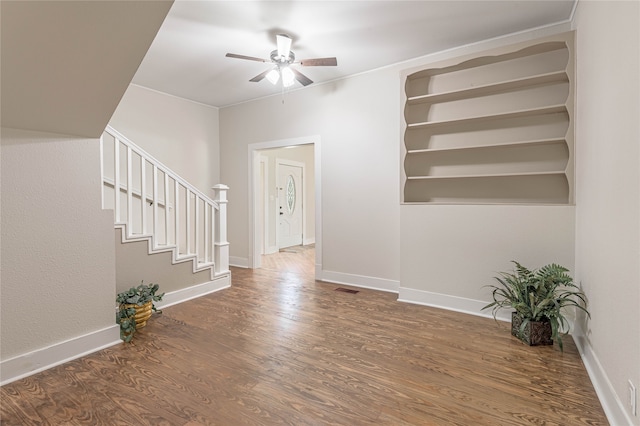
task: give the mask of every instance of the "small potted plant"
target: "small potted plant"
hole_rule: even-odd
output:
[[[139,286],[130,288],[129,290],[117,294],[116,301],[118,305],[118,311],[116,317],[116,321],[120,326],[120,337],[125,342],[130,342],[137,329],[144,327],[148,319],[151,317],[152,311],[157,311],[154,302],[161,301],[164,294],[156,294],[159,289],[159,284],[151,284],[145,285],[143,281]]]
[[[564,307],[573,306],[583,311],[589,316],[585,295],[574,283],[566,268],[557,264],[548,264],[536,270],[530,270],[516,261],[512,261],[515,265],[515,272],[501,272],[499,277],[494,277],[499,284],[487,286],[493,289],[492,293],[493,301],[481,309],[492,308],[494,319],[498,310],[504,308],[512,308],[512,334],[529,345],[551,345],[555,340],[562,352],[563,348],[560,329],[568,327],[568,323],[563,313]]]

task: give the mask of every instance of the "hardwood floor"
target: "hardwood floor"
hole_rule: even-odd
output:
[[[314,281],[311,274],[291,270],[296,258],[302,271],[313,267],[312,253],[279,253],[259,270],[233,269],[232,288],[164,309],[163,315],[155,315],[130,344],[121,344],[1,387],[1,421],[3,425],[261,425],[601,425],[608,424],[572,339],[566,338],[564,354],[554,347],[526,347],[512,337],[506,324],[496,324],[493,320],[395,301],[398,295],[360,288],[356,294],[335,290],[342,286]]]
[[[267,270],[273,270],[283,272],[292,272],[300,274],[303,277],[313,277],[315,272],[315,245],[308,245],[304,246],[298,246],[282,249],[277,253],[261,256],[261,268]]]

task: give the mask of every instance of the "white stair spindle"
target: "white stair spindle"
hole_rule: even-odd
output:
[[[141,234],[147,234],[147,213],[146,204],[147,200],[146,193],[146,159],[142,156],[140,156],[140,164],[141,186],[140,194],[141,208]]]
[[[175,212],[174,217],[175,222],[174,223],[174,230],[176,250],[178,255],[180,254],[180,243],[179,236],[180,238],[179,225],[179,218],[180,214],[179,203],[179,184],[177,180],[174,181],[174,195],[175,193],[174,200],[175,198],[174,207]]]
[[[115,223],[121,223],[121,211],[120,194],[121,190],[120,177],[120,140],[116,137],[114,140],[114,203]]]
[[[211,208],[211,238],[209,243],[209,247],[211,251],[211,261],[215,263],[216,259],[216,212],[217,208],[212,203]]]
[[[185,214],[186,240],[186,244],[187,250],[186,254],[191,254],[191,196],[190,198],[191,191],[187,188],[185,188],[185,201],[186,205]]]
[[[169,231],[170,231],[169,220],[170,222],[169,205],[169,180],[168,176],[166,172],[164,172],[164,189],[165,211],[165,244],[169,245],[171,243]]]
[[[127,227],[127,237],[130,238],[134,235],[133,228],[133,194],[132,171],[132,148],[127,146],[127,215],[126,219]]]
[[[196,255],[196,262],[198,262],[200,258],[199,241],[199,202],[200,198],[197,196],[195,196],[194,203],[195,213],[194,236],[195,245],[194,246],[194,251]]]
[[[154,163],[153,168],[153,173],[152,212],[152,224],[153,246],[155,250],[158,246],[158,225],[157,227],[158,219],[158,167]],[[166,199],[165,201],[165,207],[166,205]]]
[[[104,171],[104,132],[100,137],[99,145],[100,153],[100,173],[102,180],[100,187],[101,187],[101,207],[104,211],[105,207],[105,203],[104,184],[105,184],[104,179],[105,174]]]
[[[209,219],[210,205],[203,199],[204,221],[204,262],[209,262]]]

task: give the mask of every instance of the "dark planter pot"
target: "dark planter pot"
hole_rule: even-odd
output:
[[[511,334],[530,346],[545,345],[553,345],[551,325],[549,321],[529,321],[520,335],[519,330],[523,320],[521,316],[514,311],[512,314],[512,323]]]

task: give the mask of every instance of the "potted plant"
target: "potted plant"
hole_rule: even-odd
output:
[[[145,285],[143,281],[139,286],[130,288],[129,290],[117,294],[116,301],[118,305],[118,311],[116,317],[116,321],[120,326],[120,336],[123,341],[130,342],[137,329],[141,328],[145,326],[153,311],[157,311],[154,302],[161,301],[164,294],[156,294],[159,289],[159,284],[151,284]]]
[[[512,334],[529,345],[551,345],[555,340],[563,351],[561,328],[568,327],[568,323],[563,313],[565,307],[574,306],[583,311],[590,317],[584,293],[574,284],[567,268],[556,264],[548,264],[536,270],[530,270],[516,261],[512,261],[515,265],[515,272],[500,272],[500,276],[495,278],[498,284],[487,286],[492,288],[493,301],[481,309],[492,308],[494,319],[498,310],[504,308],[512,308]]]

